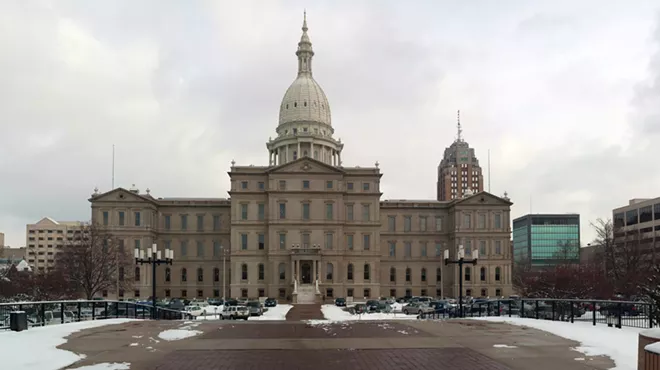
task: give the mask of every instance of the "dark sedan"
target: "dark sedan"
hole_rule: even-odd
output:
[[[276,307],[277,305],[277,300],[273,298],[267,298],[264,302],[264,306],[267,307]]]

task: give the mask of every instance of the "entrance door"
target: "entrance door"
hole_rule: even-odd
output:
[[[312,283],[311,270],[311,264],[308,262],[302,262],[301,265],[301,283],[304,284],[310,284]]]

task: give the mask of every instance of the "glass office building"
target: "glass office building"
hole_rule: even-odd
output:
[[[519,217],[513,221],[513,244],[514,260],[515,264],[524,263],[529,264],[533,267],[541,267],[569,263],[579,263],[580,249],[580,219],[578,214],[535,214]]]

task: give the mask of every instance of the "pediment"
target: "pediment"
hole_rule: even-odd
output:
[[[55,225],[59,225],[59,223],[51,218],[49,217],[44,217],[39,221],[35,224],[38,225],[42,226]]]
[[[134,193],[130,191],[123,188],[117,188],[108,192],[92,196],[93,197],[88,200],[93,203],[96,202],[118,202],[137,203],[141,202],[154,203],[154,200],[149,197]]]
[[[334,167],[314,159],[306,157],[305,158],[301,158],[292,162],[271,168],[267,172],[272,174],[279,173],[291,173],[324,174],[342,174],[345,172],[340,168]]]
[[[469,197],[457,200],[455,204],[466,205],[496,205],[509,206],[514,204],[508,200],[494,195],[484,191],[483,191]]]

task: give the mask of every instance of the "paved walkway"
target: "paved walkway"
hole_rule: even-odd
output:
[[[321,311],[321,304],[295,304],[289,311],[286,316],[286,320],[289,321],[317,320],[321,320],[325,318]]]
[[[92,329],[73,334],[61,348],[88,355],[85,359],[70,368],[109,362],[129,362],[131,370],[175,370],[202,369],[209,370],[254,369],[284,370],[295,369],[334,370],[338,368],[390,370],[441,370],[445,369],[460,370],[580,370],[609,369],[615,365],[606,357],[588,357],[570,349],[578,343],[535,330],[498,323],[474,321],[425,321],[407,320],[403,321],[367,321],[312,325],[301,322],[275,321],[211,321],[203,322],[194,328],[204,332],[194,337],[176,341],[163,341],[157,336],[162,331],[188,325],[181,322],[138,322]]]

